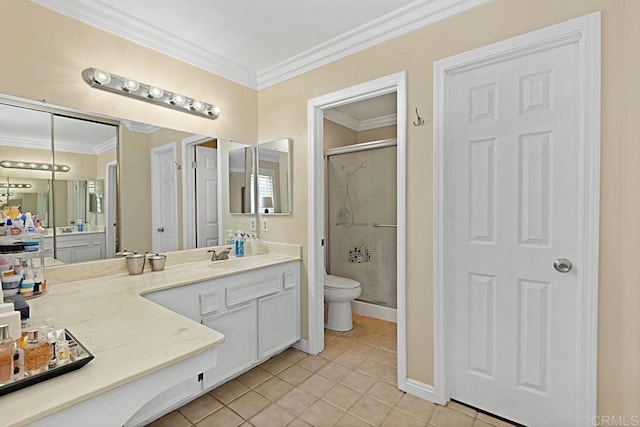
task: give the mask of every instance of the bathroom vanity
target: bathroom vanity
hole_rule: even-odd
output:
[[[0,401],[3,425],[91,425],[95,426],[142,425],[249,369],[290,346],[300,338],[299,289],[300,247],[283,244],[290,247],[288,251],[269,250],[269,253],[213,263],[204,249],[169,253],[165,270],[129,277],[123,258],[80,265],[67,265],[48,269],[49,294],[32,302],[32,323],[37,324],[50,317],[55,319],[55,325],[66,327],[94,354],[95,359],[82,369],[4,396]]]

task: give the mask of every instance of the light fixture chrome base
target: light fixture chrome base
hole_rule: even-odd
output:
[[[120,76],[101,70],[94,68],[88,68],[82,71],[82,76],[85,82],[94,88],[126,96],[201,117],[214,120],[218,118],[220,114],[220,110],[217,106],[201,101],[197,99],[188,97],[128,78]]]

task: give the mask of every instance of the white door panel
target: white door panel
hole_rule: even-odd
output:
[[[154,252],[165,252],[178,250],[177,215],[177,184],[175,143],[171,143],[152,150],[151,155],[152,222],[152,244]]]
[[[452,285],[453,317],[451,397],[512,420],[529,425],[575,425],[577,370],[578,301],[580,293],[577,277],[580,265],[564,275],[553,268],[554,259],[561,257],[576,261],[578,242],[577,229],[580,155],[578,44],[569,44],[522,57],[453,74],[448,80],[448,95],[445,128],[445,155],[449,195],[447,205],[451,234],[446,282]]]
[[[196,174],[196,223],[197,245],[198,248],[213,246],[217,246],[219,241],[218,230],[218,186],[217,153],[216,149],[200,146],[196,146],[196,159],[197,163]]]

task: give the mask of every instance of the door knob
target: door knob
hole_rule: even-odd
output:
[[[563,273],[567,273],[571,271],[572,269],[572,265],[571,261],[565,258],[556,258],[554,262],[554,267],[558,272]]]
[[[161,228],[157,228],[158,233],[159,232],[164,232],[164,230],[165,232],[164,227],[159,227]]]

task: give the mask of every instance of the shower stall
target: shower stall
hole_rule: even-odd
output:
[[[354,303],[354,311],[387,319],[394,319],[397,300],[397,213],[396,198],[397,186],[396,139],[344,146],[326,151],[326,213],[327,225],[326,266],[328,274],[360,281],[362,290],[361,296]]]

